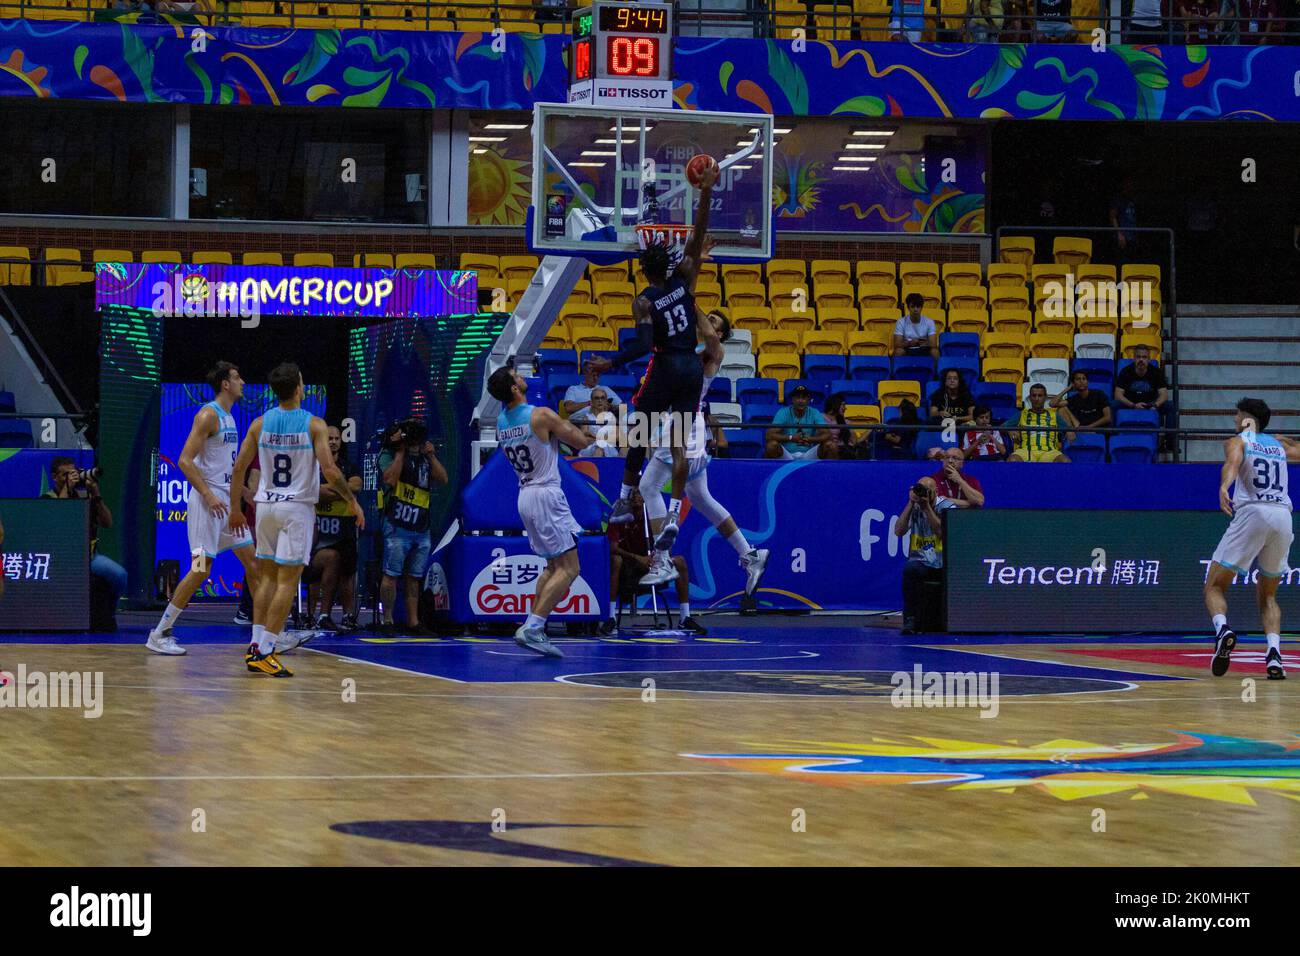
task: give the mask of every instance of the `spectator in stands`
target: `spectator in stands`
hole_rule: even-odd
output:
[[[943,546],[941,512],[956,506],[951,500],[938,495],[935,479],[924,476],[910,489],[907,503],[895,522],[894,533],[900,537],[910,534],[909,555],[902,574],[902,592],[903,616],[901,634],[915,633],[919,626],[928,630],[936,627],[941,595],[936,602],[925,602],[925,586],[928,581],[942,582]]]
[[[1125,44],[1156,44],[1166,39],[1162,16],[1162,0],[1133,0],[1129,28],[1122,33]]]
[[[1036,14],[1035,33],[1037,42],[1064,42],[1072,39],[1074,31],[1071,21],[1071,0],[1036,0]]]
[[[610,392],[603,386],[597,386],[591,390],[588,407],[582,411],[581,427],[596,440],[578,453],[581,457],[621,457],[617,436],[616,414],[611,407]]]
[[[945,449],[937,449],[942,466],[938,472],[930,476],[935,483],[937,495],[952,501],[955,507],[964,508],[982,508],[986,500],[978,478],[962,474],[966,456],[960,448],[953,446]]]
[[[617,629],[612,608],[621,593],[634,593],[641,578],[651,569],[651,561],[644,501],[638,489],[634,490],[629,498],[634,520],[621,524],[610,524],[608,531],[611,552],[610,617],[601,627],[602,634],[611,634]],[[679,606],[679,626],[683,629],[699,635],[707,634],[707,630],[692,616],[689,600],[689,569],[683,555],[673,554],[671,560],[677,572],[675,587]]]
[[[869,457],[869,449],[854,437],[854,430],[849,424],[844,413],[846,403],[844,393],[834,393],[825,400],[823,413],[832,431],[832,440],[836,446],[838,459],[854,459],[862,457]]]
[[[915,459],[915,446],[919,432],[914,429],[877,431],[878,439],[875,458],[887,460]],[[904,399],[898,404],[899,416],[894,424],[909,425],[920,425],[921,421],[916,406],[908,399]]]
[[[947,369],[943,377],[943,385],[932,393],[930,400],[930,417],[933,422],[942,422],[951,418],[959,425],[969,423],[973,416],[974,401],[959,369]]]
[[[1283,29],[1282,9],[1280,0],[1237,0],[1236,32],[1239,43],[1246,45],[1256,45],[1271,44],[1282,42],[1279,35]]]
[[[997,43],[1003,27],[1004,20],[1003,16],[1004,8],[1003,0],[975,0],[974,7],[974,17],[971,21],[971,31],[973,43]]]
[[[964,434],[962,448],[966,458],[982,458],[988,460],[1000,460],[1005,458],[1007,453],[1007,444],[1001,432],[992,425],[992,410],[986,406],[975,406],[974,411],[974,419],[973,424],[978,427],[967,430]]]
[[[1154,409],[1164,414],[1169,397],[1167,381],[1162,370],[1151,362],[1150,350],[1144,346],[1138,346],[1133,353],[1133,363],[1122,370],[1117,377],[1115,382],[1114,401],[1123,408]]]
[[[1136,262],[1139,255],[1139,233],[1132,230],[1139,225],[1136,198],[1136,184],[1132,176],[1125,175],[1122,182],[1120,195],[1110,202],[1109,219],[1111,227],[1120,230],[1115,235],[1118,248],[1118,257],[1121,262],[1128,263]]]
[[[838,449],[825,418],[821,412],[809,406],[811,394],[807,386],[799,385],[793,389],[790,395],[790,404],[778,410],[766,435],[765,457],[788,460],[803,459],[833,459],[837,457]]]
[[[937,327],[932,319],[922,314],[924,299],[922,295],[914,292],[907,296],[905,302],[907,314],[897,320],[893,335],[893,351],[895,355],[923,356],[928,354],[937,362],[939,358]]]
[[[98,528],[112,528],[114,517],[102,497],[98,483],[93,472],[79,470],[72,458],[58,456],[51,461],[51,479],[54,486],[41,497],[56,499],[88,498],[90,502],[89,513],[88,544],[91,556],[89,571],[93,578],[99,581],[107,596],[97,601],[92,592],[92,630],[116,631],[115,613],[118,600],[125,591],[128,583],[127,571],[118,563],[97,552]]]
[[[1110,404],[1101,392],[1090,389],[1087,374],[1084,370],[1076,370],[1071,377],[1071,384],[1051,401],[1052,408],[1064,409],[1062,413],[1070,427],[1078,431],[1088,431],[1109,427],[1112,421]]]
[[[581,423],[588,417],[593,389],[599,384],[600,373],[584,363],[582,382],[571,386],[566,391],[560,409],[564,416],[576,423]],[[612,406],[618,406],[620,401],[617,395],[612,389],[604,388]]]
[[[1203,45],[1218,42],[1218,22],[1219,0],[1178,0],[1178,10],[1182,23],[1182,42],[1187,45]]]
[[[1071,460],[1061,451],[1060,418],[1055,410],[1047,407],[1047,389],[1041,384],[1034,384],[1029,390],[1029,406],[1023,408],[1016,420],[1017,426],[1051,430],[1019,431],[1016,438],[1016,450],[1006,459],[1011,462],[1048,462],[1067,463]],[[1066,436],[1067,441],[1074,438],[1072,433]]]
[[[1030,0],[1005,0],[1005,9],[1006,15],[998,41],[1005,44],[1023,43],[1029,41],[1029,26],[1032,20],[1029,6]]]

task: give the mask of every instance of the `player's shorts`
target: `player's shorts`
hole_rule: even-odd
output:
[[[817,444],[806,446],[796,451],[792,451],[783,444],[781,446],[782,460],[790,461],[793,460],[818,460],[821,445]]]
[[[666,474],[665,480],[671,479],[672,452],[670,448],[661,448],[655,450],[643,475],[649,473],[651,469],[655,468],[653,474],[657,475],[661,472],[654,464],[665,466],[663,470]],[[688,459],[688,470],[686,481],[688,483],[698,478],[705,472],[711,459],[710,455],[705,454]]]
[[[1293,541],[1293,521],[1291,511],[1285,507],[1268,504],[1253,504],[1243,506],[1236,512],[1213,555],[1212,561],[1241,575],[1248,574],[1253,562],[1257,562],[1259,573],[1269,577],[1279,577],[1287,573],[1289,551]]]
[[[1024,448],[1022,449],[1015,449],[1013,453],[1017,455],[1026,462],[1036,462],[1043,463],[1054,462],[1065,453],[1060,449],[1049,449],[1041,450]]]
[[[526,531],[531,549],[538,556],[548,560],[559,556],[577,547],[577,536],[581,534],[581,527],[572,516],[567,500],[560,484],[544,484],[535,486],[525,485],[519,489],[518,510]]]
[[[253,545],[247,526],[241,527],[237,533],[232,533],[228,525],[228,512],[223,516],[216,515],[204,502],[201,494],[191,487],[187,508],[187,535],[191,555],[200,548],[206,557],[213,558],[226,551]],[[229,494],[215,489],[213,493],[229,502]]]
[[[256,524],[257,558],[273,560],[280,565],[305,565],[309,563],[316,523],[315,503],[295,501],[258,503]]]
[[[417,532],[386,524],[384,530],[384,550],[383,573],[390,577],[412,576],[422,578],[426,571],[431,551],[431,542],[429,532]]]
[[[698,412],[703,385],[703,364],[699,355],[693,352],[655,352],[652,357],[641,386],[632,398],[632,403],[638,413],[670,411],[685,414]]]

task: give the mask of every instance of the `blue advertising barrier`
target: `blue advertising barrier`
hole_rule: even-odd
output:
[[[459,623],[492,621],[521,622],[531,609],[537,579],[547,562],[533,554],[525,537],[521,535],[493,536],[462,535],[449,546],[451,617]],[[551,619],[558,621],[594,621],[603,619],[607,614],[609,597],[609,541],[604,535],[587,535],[579,538],[578,551],[581,573],[555,607]]]
[[[939,470],[927,462],[797,462],[717,460],[708,469],[710,493],[729,510],[752,545],[772,550],[759,598],[760,607],[884,611],[901,606],[900,579],[906,556],[905,540],[892,534],[893,521],[906,504],[909,487],[919,478]],[[1007,525],[1019,528],[1016,509],[1217,510],[1218,465],[1210,464],[1077,464],[1057,466],[977,462],[966,466],[966,474],[979,478],[986,496],[986,508],[1007,510]],[[690,570],[692,603],[700,607],[738,607],[745,580],[734,551],[688,504],[675,552],[686,557]],[[510,468],[492,467],[495,456],[464,492],[465,524],[482,528],[488,502],[497,516],[514,508],[518,485]],[[623,464],[620,459],[577,459],[570,466],[590,487],[586,502],[617,497]],[[597,574],[584,559],[584,576]]]
[[[54,449],[0,449],[0,498],[36,498],[51,488],[50,469],[53,459],[60,457],[71,457],[79,469],[91,468],[95,463],[94,452],[90,450]]]

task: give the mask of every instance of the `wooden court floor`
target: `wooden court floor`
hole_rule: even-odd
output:
[[[1294,865],[1300,825],[1300,672],[1285,682],[1266,682],[1261,668],[1246,662],[1216,681],[1197,660],[1205,642],[954,643],[952,638],[902,639],[891,631],[800,626],[754,633],[734,619],[712,631],[712,643],[670,638],[570,642],[563,676],[504,641],[433,641],[414,646],[354,641],[285,655],[297,676],[277,681],[244,673],[235,629],[191,643],[187,658],[158,658],[136,644],[0,644],[0,669],[34,672],[103,672],[102,715],[88,720],[80,709],[0,709],[0,864],[6,865],[1167,865]],[[925,668],[991,666],[1003,674],[998,707],[896,707],[888,673],[911,671],[913,658]],[[642,674],[658,675],[651,701]],[[410,661],[440,662],[418,673]],[[1124,675],[1108,685],[1101,671]]]

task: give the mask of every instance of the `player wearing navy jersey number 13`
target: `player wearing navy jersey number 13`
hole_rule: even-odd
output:
[[[564,656],[548,639],[545,630],[546,619],[580,573],[576,537],[582,530],[572,516],[559,479],[559,440],[579,450],[592,443],[594,439],[550,409],[526,404],[527,381],[510,366],[495,371],[488,379],[488,392],[504,406],[496,421],[500,451],[514,469],[520,485],[518,508],[532,551],[547,562],[536,582],[530,613],[515,635],[516,643],[547,657]]]
[[[676,413],[673,420],[682,426],[669,435],[672,458],[672,493],[667,521],[655,541],[655,548],[668,551],[675,540],[688,469],[684,437],[694,416],[699,414],[703,368],[695,349],[698,343],[697,327],[703,319],[697,315],[692,294],[699,267],[705,255],[712,189],[720,169],[714,162],[700,175],[698,214],[680,262],[674,268],[670,249],[661,245],[651,245],[641,253],[641,265],[649,285],[635,299],[633,309],[638,339],[611,359],[589,358],[588,366],[603,372],[651,352],[652,356],[644,378],[632,401],[637,414]],[[647,456],[646,442],[638,442],[628,449],[620,495],[610,516],[610,523],[626,523],[634,518],[628,502]]]
[[[279,662],[277,652],[291,649],[316,635],[282,633],[291,606],[297,596],[302,572],[310,558],[321,474],[335,493],[349,505],[359,531],[364,528],[364,513],[330,452],[326,423],[301,407],[304,386],[298,366],[284,362],[270,372],[269,382],[279,404],[251,424],[233,467],[233,487],[242,487],[254,456],[259,460],[260,482],[255,497],[257,512],[257,556],[260,562],[258,590],[254,597],[253,640],[244,658],[248,671],[286,678],[293,674]],[[233,533],[247,528],[242,509],[231,509],[229,525]]]
[[[1286,679],[1280,647],[1281,613],[1275,597],[1282,577],[1288,573],[1288,555],[1293,540],[1292,509],[1288,485],[1288,462],[1300,462],[1300,444],[1265,433],[1272,412],[1264,401],[1245,397],[1238,403],[1234,423],[1238,435],[1226,440],[1219,495],[1221,509],[1232,519],[1215,552],[1204,586],[1205,603],[1215,630],[1215,649],[1211,673],[1220,677],[1228,670],[1230,654],[1237,642],[1237,635],[1227,624],[1226,589],[1237,575],[1248,576],[1254,563],[1257,569],[1256,588],[1262,626],[1267,638],[1266,670],[1269,680]],[[1235,491],[1229,496],[1229,489],[1235,482]]]

